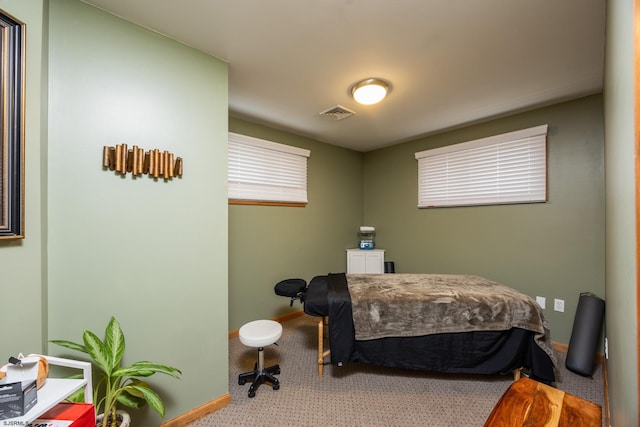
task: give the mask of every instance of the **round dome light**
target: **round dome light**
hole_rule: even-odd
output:
[[[370,78],[361,81],[353,85],[351,92],[355,100],[360,104],[369,105],[376,104],[386,97],[390,87],[388,83],[380,79]]]

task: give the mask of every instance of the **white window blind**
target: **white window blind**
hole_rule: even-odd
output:
[[[307,203],[307,160],[311,151],[234,133],[229,133],[228,150],[228,199],[274,202]]]
[[[543,202],[547,200],[547,173],[546,146],[547,124],[536,127],[471,141],[419,152],[414,155],[418,161],[418,207],[460,206]]]

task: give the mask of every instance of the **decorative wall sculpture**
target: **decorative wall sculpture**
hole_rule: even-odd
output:
[[[103,146],[103,168],[112,170],[123,175],[130,173],[135,176],[146,174],[154,178],[162,178],[167,180],[177,176],[182,176],[183,170],[183,162],[182,158],[173,156],[175,155],[165,150],[153,149],[145,152],[144,149],[134,145],[130,150],[126,144],[119,144],[114,147],[108,146]]]

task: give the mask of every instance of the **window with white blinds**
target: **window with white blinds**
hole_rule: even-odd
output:
[[[266,202],[297,203],[307,203],[307,161],[311,151],[303,149],[234,133],[229,133],[228,148],[228,198],[232,200]]]
[[[418,164],[418,208],[545,202],[547,198],[547,124],[536,127],[424,151],[415,154]]]

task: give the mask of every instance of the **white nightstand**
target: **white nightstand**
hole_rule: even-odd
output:
[[[371,249],[367,250],[355,249],[347,249],[347,274],[384,274],[384,249]]]

